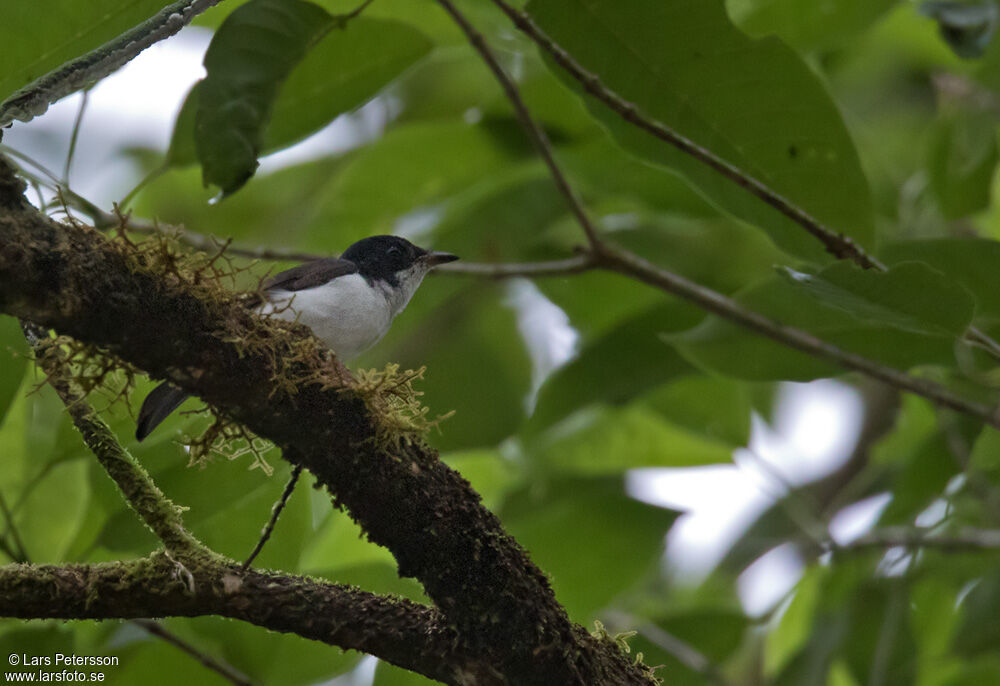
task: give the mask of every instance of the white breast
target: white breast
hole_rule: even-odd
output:
[[[342,361],[348,361],[378,342],[388,330],[394,316],[398,313],[383,289],[371,287],[359,273],[337,277],[330,284],[306,290],[293,292],[276,290],[269,293],[269,303],[260,308],[263,314],[273,313],[273,315],[289,321],[297,321],[309,327],[316,336],[335,352]]]

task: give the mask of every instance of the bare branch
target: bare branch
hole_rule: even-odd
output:
[[[574,216],[583,228],[593,250],[599,250],[600,243],[599,234],[575,192],[569,183],[555,159],[551,144],[545,131],[534,119],[524,103],[515,84],[502,68],[480,32],[476,30],[450,0],[436,0],[454,20],[466,35],[470,43],[493,73],[513,106],[517,116],[527,131],[532,141],[549,170],[560,192],[566,199]]]
[[[273,532],[279,517],[290,497],[301,474],[302,468],[300,465],[295,465],[292,470],[290,478],[285,487],[281,496],[272,508],[272,512],[268,522],[262,531],[259,540],[250,554],[243,564],[241,570],[246,571],[261,551]]]
[[[578,81],[586,92],[599,100],[625,120],[706,165],[758,198],[800,226],[823,243],[829,253],[840,259],[849,259],[866,268],[884,268],[883,264],[848,237],[831,230],[805,211],[760,181],[664,124],[643,114],[638,107],[605,86],[597,75],[584,69],[573,57],[546,34],[528,14],[511,6],[506,0],[493,0],[494,4],[523,32],[574,78]]]
[[[644,259],[625,250],[606,246],[605,251],[599,259],[599,264],[688,300],[708,311],[782,344],[830,362],[845,369],[857,371],[896,388],[924,397],[938,405],[972,416],[992,426],[1000,428],[1000,419],[997,409],[962,398],[939,384],[897,370],[828,343],[805,331],[791,327],[747,309],[731,298],[663,269]]]
[[[948,552],[962,552],[995,551],[1000,550],[1000,530],[969,528],[960,528],[954,531],[938,534],[911,527],[888,527],[874,530],[848,543],[833,543],[832,547],[838,550],[857,550],[899,547],[912,548],[932,548]]]

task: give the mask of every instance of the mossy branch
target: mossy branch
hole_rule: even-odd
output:
[[[405,600],[384,597],[349,587],[297,576],[241,570],[237,562],[194,564],[181,573],[173,557],[162,551],[138,560],[93,564],[42,565],[16,564],[0,565],[0,616],[17,618],[92,619],[130,619],[152,617],[188,617],[215,615],[245,621],[274,631],[290,633],[338,647],[362,651],[434,679],[450,681],[450,665],[463,663],[467,658],[454,651],[452,633],[437,610]]]
[[[176,384],[280,447],[286,460],[310,470],[375,543],[387,547],[398,561],[400,575],[416,577],[455,631],[455,651],[476,659],[452,666],[451,683],[508,684],[652,684],[656,681],[625,656],[570,622],[542,573],[503,528],[463,477],[439,461],[437,453],[418,440],[386,440],[384,419],[373,414],[374,405],[344,381],[335,358],[301,327],[257,317],[233,295],[189,278],[166,262],[147,259],[125,240],[110,241],[88,227],[56,224],[26,203],[23,184],[6,161],[0,159],[0,310],[103,348],[129,364]]]
[[[86,444],[124,495],[126,502],[171,553],[180,558],[195,556],[211,558],[216,556],[184,527],[180,508],[163,494],[143,467],[121,445],[108,426],[95,412],[82,393],[73,387],[66,369],[65,355],[48,336],[46,331],[31,323],[22,323],[25,335],[35,354],[37,362],[46,374],[48,382],[66,406],[70,417]]]

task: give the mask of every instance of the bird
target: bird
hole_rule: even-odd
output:
[[[380,341],[388,331],[394,318],[404,310],[425,276],[434,267],[460,259],[451,253],[426,250],[399,236],[377,235],[362,239],[349,246],[339,258],[319,258],[279,273],[263,281],[261,289],[264,299],[256,308],[258,313],[304,324],[345,363]],[[144,400],[137,419],[136,440],[141,441],[186,400],[189,394],[169,382],[164,382],[151,391]]]

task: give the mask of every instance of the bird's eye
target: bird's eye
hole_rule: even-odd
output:
[[[392,256],[396,256],[402,253],[398,246],[390,246],[387,251],[387,255]]]

